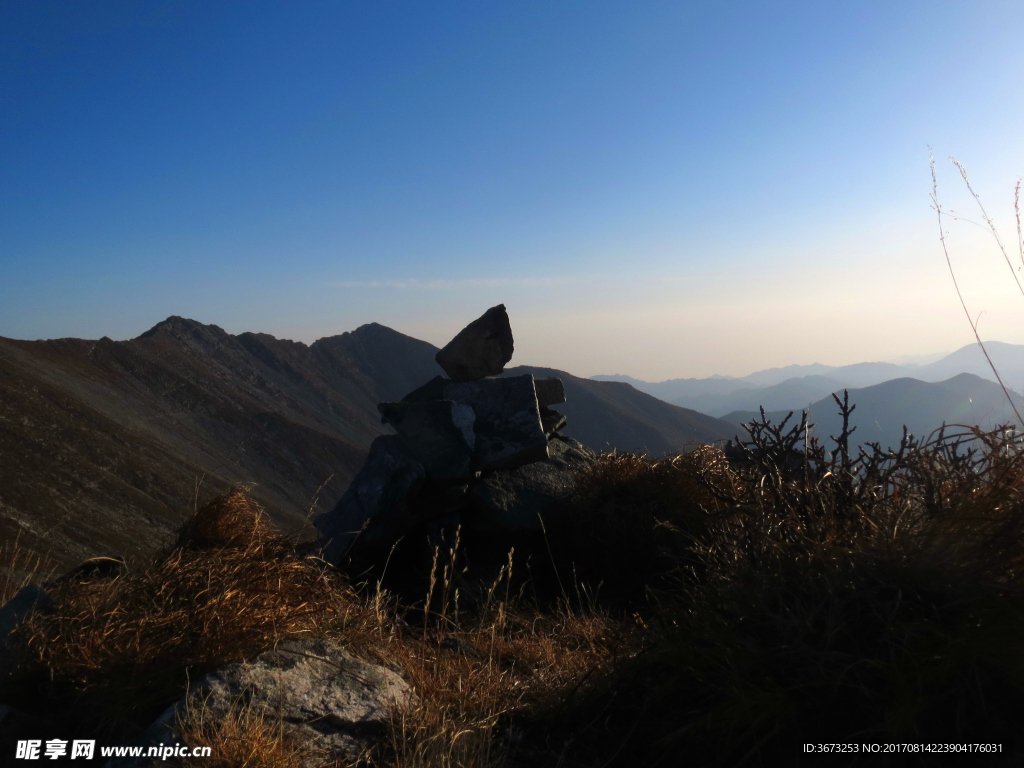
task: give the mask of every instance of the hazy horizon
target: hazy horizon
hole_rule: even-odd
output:
[[[857,363],[890,363],[898,365],[923,365],[941,359],[965,346],[975,346],[977,341],[971,340],[969,344],[939,352],[922,355],[903,355],[888,359],[865,359],[831,363],[818,360],[780,363],[738,373],[727,373],[715,372],[699,376],[672,376],[657,380],[645,379],[630,372],[601,370],[588,373],[572,370],[556,364],[538,363],[524,358],[518,347],[507,367],[513,367],[521,365],[558,368],[574,375],[586,378],[597,376],[625,376],[649,383],[658,383],[672,379],[691,378],[707,378],[715,376],[730,378],[740,378],[769,369],[814,365],[822,365],[836,368]],[[163,319],[128,336],[113,339],[116,341],[126,341],[137,337],[168,318]],[[398,332],[432,343],[438,347],[444,346],[448,339],[433,341],[415,333]],[[234,329],[222,328],[225,332],[236,335],[244,332],[269,333],[265,330],[251,329]],[[301,342],[308,345],[320,338],[299,339],[271,334],[277,338]],[[20,340],[32,341],[51,340],[59,338],[75,338],[96,339],[100,337],[51,337],[47,339],[35,339],[25,338]],[[357,326],[326,335],[338,335],[355,330]],[[1008,343],[993,339],[984,339],[983,344]],[[185,318],[209,325],[219,325],[215,323],[206,323],[198,318]],[[367,324],[377,322],[370,319]]]
[[[1024,6],[1011,2],[743,3],[684,7],[597,2],[492,4],[174,3],[113,2],[94,7],[62,0],[45,4],[6,4],[0,14],[0,337],[132,338],[169,315],[308,342],[374,321],[440,346],[490,305],[506,303],[517,343],[512,363],[554,367],[582,376],[619,373],[648,381],[728,375],[814,362],[835,366],[956,350],[975,341],[948,272],[930,199],[929,145],[935,148],[942,204],[977,220],[979,213],[946,155],[963,160],[1003,236],[1014,270],[1021,265],[1012,207],[1014,183],[1024,172],[1021,28]],[[948,246],[965,299],[984,337],[1024,344],[1024,300],[989,234],[965,222],[948,221]]]

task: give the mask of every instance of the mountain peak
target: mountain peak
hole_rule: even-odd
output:
[[[227,335],[223,329],[215,325],[207,325],[194,320],[176,315],[172,315],[138,336],[139,339],[160,336],[169,336],[179,338],[183,336],[201,336],[210,334],[221,335]]]

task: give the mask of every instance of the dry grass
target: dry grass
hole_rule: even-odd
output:
[[[36,686],[44,677],[66,716],[86,721],[83,708],[128,734],[182,693],[186,682],[212,667],[254,656],[289,634],[314,632],[341,643],[357,655],[400,669],[417,694],[412,705],[393,714],[390,731],[359,764],[376,768],[513,768],[541,765],[581,768],[674,765],[683,754],[692,765],[727,766],[790,760],[803,741],[996,741],[1011,754],[1024,707],[1024,458],[996,435],[973,434],[976,454],[946,436],[890,454],[827,455],[811,440],[800,468],[788,463],[786,435],[756,430],[755,451],[733,466],[713,447],[667,461],[608,454],[579,478],[577,499],[543,544],[564,582],[562,599],[531,603],[512,575],[522,569],[514,552],[492,581],[475,584],[458,552],[437,550],[417,603],[402,602],[375,583],[352,588],[343,575],[308,557],[265,524],[259,508],[241,491],[217,498],[186,524],[175,546],[150,563],[136,563],[116,578],[53,583],[54,613],[37,613],[18,630]],[[199,763],[227,768],[333,766],[330,759],[297,745],[268,713],[239,707],[226,721],[214,723],[193,711],[180,723],[190,742],[212,746],[215,758]],[[907,756],[890,764],[928,764]]]
[[[491,625],[481,624],[438,639],[408,643],[400,659],[420,700],[413,709],[396,714],[391,743],[383,754],[383,764],[408,768],[445,767],[486,768],[506,765],[520,744],[515,715],[554,705],[589,676],[611,665],[627,645],[611,621],[599,616],[582,616],[567,612],[555,618],[521,613],[510,615],[501,608]]]
[[[724,508],[715,491],[731,492],[737,481],[721,451],[708,445],[688,454],[657,460],[629,454],[604,454],[594,466],[582,472],[577,484],[577,495],[563,525],[552,529],[552,549],[564,582],[612,606],[635,606],[648,600],[650,588],[665,587],[680,570],[697,567],[691,552],[694,541],[706,535],[711,517]]]
[[[808,741],[993,741],[1011,749],[1024,709],[1024,599],[1021,589],[1024,515],[1024,456],[995,434],[974,433],[909,444],[897,454],[827,455],[812,440],[804,467],[786,466],[785,434],[768,435],[756,454],[735,469],[731,493],[724,484],[709,484],[721,506],[688,550],[700,565],[677,590],[688,598],[660,604],[649,649],[626,665],[568,718],[569,726],[584,734],[573,755],[580,765],[591,765],[620,750],[606,765],[672,765],[672,756],[684,752],[699,765],[771,764],[772,760],[792,760],[795,745]],[[893,764],[928,764],[927,758],[908,756]]]
[[[89,694],[89,712],[83,716],[117,723],[138,711],[148,714],[178,696],[190,673],[193,677],[217,666],[254,656],[287,635],[313,631],[354,603],[353,594],[338,587],[322,562],[298,557],[289,542],[268,528],[258,505],[240,490],[213,499],[186,523],[177,545],[150,563],[136,563],[122,576],[90,582],[68,581],[54,584],[48,591],[57,606],[50,612],[36,612],[19,629],[26,665],[52,680],[55,688]]]
[[[308,768],[313,765],[325,768],[348,768],[348,764],[323,751],[302,743],[289,736],[283,723],[265,710],[237,701],[225,715],[213,720],[202,707],[188,707],[178,720],[177,731],[191,748],[210,747],[210,756],[175,758],[167,762],[173,768]]]
[[[55,561],[45,555],[20,546],[18,538],[11,542],[6,542],[0,545],[0,561],[3,565],[0,569],[0,606],[11,599],[20,589],[33,583],[41,583],[52,577],[55,572],[57,565]]]

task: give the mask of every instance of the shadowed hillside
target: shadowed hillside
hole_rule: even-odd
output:
[[[229,334],[215,326],[173,316],[129,341],[64,339],[45,341],[0,340],[0,542],[18,540],[24,548],[50,553],[66,565],[91,555],[149,552],[196,506],[194,501],[239,483],[255,483],[252,493],[277,525],[286,530],[302,530],[319,490],[320,508],[333,506],[361,466],[372,439],[390,430],[381,424],[376,403],[397,399],[442,372],[433,358],[438,348],[375,323],[307,345],[258,333]],[[594,448],[644,451],[657,455],[684,450],[690,443],[729,437],[736,430],[721,421],[665,404],[627,386],[586,381],[555,371],[545,371],[566,380],[568,433]]]
[[[251,333],[233,336],[216,327],[173,316],[135,339],[123,342],[68,339],[32,342],[0,339],[0,534],[6,539],[19,535],[27,546],[50,548],[59,559],[76,560],[94,551],[96,540],[109,542],[103,549],[118,552],[148,548],[190,511],[200,483],[203,496],[238,482],[257,482],[254,493],[278,524],[290,530],[302,526],[318,488],[325,499],[337,498],[360,465],[371,439],[385,432],[374,409],[382,391],[389,392],[434,376],[433,347],[380,326],[368,326],[309,345]]]

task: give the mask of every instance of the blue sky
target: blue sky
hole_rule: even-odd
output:
[[[238,331],[255,330],[309,342],[374,320],[439,345],[493,303],[507,304],[517,342],[514,363],[549,365],[582,375],[619,372],[649,379],[743,373],[790,363],[844,363],[953,350],[973,339],[949,278],[929,200],[928,144],[936,149],[943,202],[959,211],[972,204],[945,156],[965,162],[1015,256],[1012,185],[1024,173],[1023,4],[1016,2],[341,2],[4,2],[0,2],[0,335],[18,338],[134,336],[173,313]],[[985,337],[1024,344],[1024,298],[1009,291],[1005,263],[978,228],[954,222],[949,243],[962,287]]]

